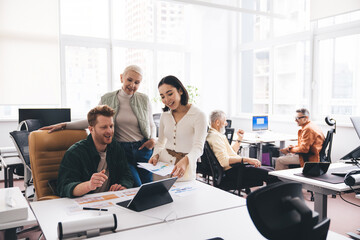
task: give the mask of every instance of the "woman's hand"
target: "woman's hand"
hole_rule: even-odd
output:
[[[64,130],[66,127],[66,123],[61,123],[53,125],[40,128],[40,130],[49,130],[48,133],[54,132],[55,131]]]
[[[138,150],[140,150],[144,148],[145,147],[150,150],[154,148],[155,142],[155,140],[154,139],[150,139],[148,140],[142,144]]]
[[[157,163],[159,158],[159,154],[155,154],[157,155],[152,156],[148,162],[154,165],[154,167]]]
[[[247,162],[252,165],[256,167],[261,167],[261,162],[258,160],[254,158],[249,158],[249,160]]]
[[[179,178],[183,177],[183,176],[185,173],[186,169],[189,164],[189,161],[187,156],[186,156],[183,158],[175,165],[173,170],[171,174],[173,177],[177,177]]]

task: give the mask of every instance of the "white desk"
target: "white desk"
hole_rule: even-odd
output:
[[[213,213],[246,205],[246,200],[242,198],[200,182],[194,181],[193,183],[196,188],[193,192],[190,192],[186,195],[180,196],[171,192],[174,201],[168,204],[141,212],[135,212],[118,206],[110,207],[108,212],[102,212],[102,214],[109,214],[116,213],[118,220],[118,224],[117,231],[121,231],[143,227],[161,223],[168,215],[168,220],[176,218],[179,220],[209,213]],[[68,207],[74,204],[75,199],[64,198],[52,200],[35,202],[29,203],[37,218],[46,240],[57,239],[57,225],[59,221],[64,221],[72,219],[84,219],[90,216],[98,215],[98,212],[92,211],[81,211],[74,214],[69,214]],[[175,187],[183,186],[190,183],[175,183]],[[108,193],[93,194],[90,196],[98,196],[108,194]],[[115,198],[114,203],[120,200]]]
[[[280,142],[280,149],[284,148],[285,146],[285,141],[297,141],[298,137],[297,135],[270,132],[262,134],[258,134],[253,132],[250,133],[245,133],[242,142],[252,144],[256,144],[257,146],[257,157],[260,162],[262,159],[262,147],[264,143],[276,142]]]
[[[294,181],[302,184],[303,188],[314,192],[315,198],[314,206],[314,210],[319,213],[319,218],[323,219],[327,217],[327,195],[330,195],[351,190],[345,183],[334,184],[321,181],[309,178],[293,175],[295,174],[302,173],[302,168],[296,168],[294,169],[282,170],[269,172],[270,175],[276,176],[282,180],[287,181]],[[330,165],[330,169],[337,168],[345,167],[350,165],[342,163],[333,163]],[[353,189],[360,188],[360,186],[355,186]]]
[[[153,240],[170,239],[174,240],[193,239],[208,239],[216,237],[220,237],[226,240],[253,239],[265,239],[258,231],[252,221],[248,213],[246,206],[243,206],[234,208],[198,216],[177,220],[173,222],[166,222],[150,226],[123,231],[112,234],[107,234],[92,239],[112,240],[121,239],[133,240],[142,239]],[[333,232],[328,232],[327,240],[336,240],[349,239],[344,236]]]
[[[0,223],[0,230],[4,230],[5,232],[5,239],[16,239],[16,228],[22,226],[34,224],[38,223],[34,215],[29,206],[28,207],[28,217],[25,219],[15,221],[4,223]]]

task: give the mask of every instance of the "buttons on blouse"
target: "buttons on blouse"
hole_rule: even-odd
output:
[[[175,124],[174,127],[174,133],[173,137],[174,141],[172,142],[175,144],[173,144],[175,148],[176,144],[176,134],[177,128],[177,124]]]

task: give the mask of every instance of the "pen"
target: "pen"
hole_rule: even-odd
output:
[[[83,207],[83,210],[89,210],[102,211],[108,211],[108,209],[93,208],[87,207]]]

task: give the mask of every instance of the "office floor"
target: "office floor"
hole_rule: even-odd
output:
[[[328,197],[328,216],[331,220],[330,226],[330,230],[337,233],[347,236],[346,233],[349,232],[356,232],[356,230],[360,228],[360,208],[347,203],[343,200],[337,194],[336,198]],[[25,238],[31,240],[38,239],[42,231],[38,230],[36,231],[32,231],[29,233],[25,233],[18,235],[18,239]],[[360,199],[356,199],[354,193],[350,193],[348,194],[344,194],[342,195],[345,200],[352,202],[360,206]],[[310,194],[305,189],[303,192],[306,204],[313,210],[314,203],[310,201]],[[23,180],[14,180],[14,186],[18,187],[22,190],[24,189]],[[0,231],[0,240],[4,240],[4,236],[3,231]],[[0,181],[0,188],[4,187],[3,181]],[[199,177],[199,180],[203,181],[203,179]],[[252,191],[256,190],[255,187]],[[244,193],[244,197],[246,197]],[[26,228],[30,226],[26,226]],[[40,239],[44,239],[43,237]]]

